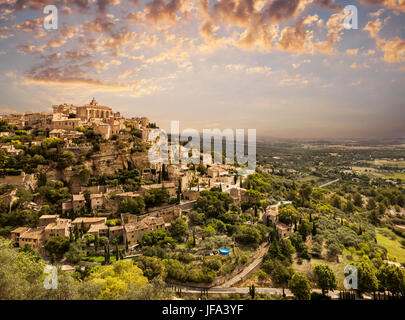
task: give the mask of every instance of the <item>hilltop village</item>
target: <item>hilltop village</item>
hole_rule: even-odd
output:
[[[205,298],[211,288],[221,288],[230,295],[234,286],[250,287],[240,298],[274,296],[278,299],[330,298],[329,294],[335,290],[343,290],[344,268],[351,263],[368,274],[359,280],[363,284],[356,292],[360,298],[364,293],[386,292],[403,296],[405,285],[405,250],[401,246],[405,233],[405,195],[400,168],[395,167],[397,180],[394,185],[382,175],[371,178],[347,169],[347,157],[370,160],[369,155],[352,151],[340,160],[338,153],[346,152],[343,147],[332,154],[328,147],[321,151],[298,147],[275,146],[268,156],[265,148],[258,156],[256,172],[250,172],[237,163],[163,164],[149,162],[148,152],[157,142],[149,134],[159,126],[145,117],[125,118],[108,106],[101,106],[94,98],[89,104],[78,106],[66,104],[53,106],[53,114],[41,112],[3,115],[0,120],[0,260],[15,261],[2,271],[16,279],[4,282],[0,297],[21,299],[52,298],[51,292],[39,290],[43,275],[41,269],[46,263],[56,266],[65,276],[60,279],[63,290],[52,293],[63,299],[153,299],[180,296],[182,288],[197,288],[187,292],[188,296]],[[403,157],[403,150],[384,150],[386,158]],[[21,263],[36,276],[29,280],[21,270]],[[351,297],[351,293],[342,292],[333,298]],[[179,153],[188,151],[185,145],[179,144]],[[395,284],[387,281],[398,274]],[[391,160],[398,167],[403,162]],[[207,156],[200,151],[200,158]]]
[[[78,106],[65,104],[53,106],[53,114],[41,112],[3,115],[1,119],[2,130],[1,135],[2,141],[1,148],[3,157],[7,162],[9,156],[28,157],[15,168],[2,169],[0,181],[1,201],[10,211],[16,207],[32,211],[37,225],[23,226],[8,231],[16,246],[22,248],[28,245],[45,257],[56,258],[46,248],[46,243],[56,237],[72,240],[80,232],[81,236],[90,235],[97,238],[106,237],[110,243],[117,243],[122,249],[121,254],[127,255],[131,253],[145,234],[170,227],[172,221],[182,217],[184,211],[189,212],[202,192],[215,188],[227,194],[232,203],[247,203],[246,189],[242,187],[245,176],[237,174],[233,166],[217,164],[195,166],[182,164],[170,165],[149,164],[146,151],[154,144],[148,140],[149,132],[157,127],[145,117],[126,119],[109,107],[100,105],[93,99],[89,104]],[[272,218],[277,210],[277,205],[266,210]],[[286,236],[287,226],[280,224],[280,231]],[[248,214],[255,214],[251,208]],[[266,219],[261,213],[259,219]]]

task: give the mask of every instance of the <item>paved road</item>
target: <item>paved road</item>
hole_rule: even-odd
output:
[[[239,288],[235,287],[231,288],[224,288],[214,287],[204,291],[210,294],[249,294],[249,287],[243,287]],[[263,294],[276,295],[282,295],[283,291],[282,288],[255,288],[256,292]],[[201,289],[182,287],[182,293],[197,294],[201,294]],[[339,299],[339,290],[334,292],[329,292],[328,295],[333,299]],[[293,297],[292,292],[288,289],[284,290],[286,297]],[[312,292],[321,293],[321,289],[313,289]]]
[[[332,181],[326,183],[318,187],[321,188],[322,188],[334,183],[335,183],[341,179],[339,178],[337,179],[336,179]]]

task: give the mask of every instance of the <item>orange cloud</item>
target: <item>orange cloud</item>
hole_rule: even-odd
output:
[[[381,21],[378,17],[378,19],[374,21],[369,21],[363,30],[369,31],[371,37],[376,39],[376,47],[384,52],[383,60],[389,63],[396,63],[405,61],[405,40],[399,37],[395,37],[394,39],[388,40],[380,37],[379,33],[382,27]]]

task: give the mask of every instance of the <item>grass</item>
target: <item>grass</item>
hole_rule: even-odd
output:
[[[393,180],[400,179],[403,183],[405,180],[405,175],[404,173],[396,172],[391,172],[388,174],[383,176],[384,179],[389,179]]]
[[[100,263],[104,262],[104,256],[96,256],[94,257],[86,257],[82,259],[84,261]],[[115,255],[111,255],[110,257],[110,261],[112,262],[115,262],[116,259]]]
[[[405,250],[401,245],[400,240],[401,238],[386,228],[377,228],[377,233],[376,235],[378,244],[384,247],[388,250],[388,255],[392,257],[396,258],[397,262],[404,263],[405,263]]]
[[[405,167],[405,161],[400,161],[382,160],[376,160],[374,161],[367,161],[370,163],[381,166],[390,166]]]
[[[378,170],[374,168],[368,167],[362,167],[354,166],[350,168],[356,173],[359,174],[365,174],[369,176],[379,177],[384,179],[388,179],[395,180],[400,179],[403,183],[405,180],[405,174],[400,172],[382,170]]]
[[[336,276],[338,286],[338,290],[343,288],[343,282],[345,277],[344,272],[344,268],[351,263],[346,257],[347,253],[345,253],[342,260],[338,263],[335,261],[331,261],[317,258],[313,258],[309,261],[304,259],[302,264],[299,264],[296,262],[293,263],[293,267],[296,271],[306,275],[308,278],[312,278],[311,275],[313,268],[314,264],[327,264],[334,272]],[[310,283],[314,286],[315,286],[315,283]]]

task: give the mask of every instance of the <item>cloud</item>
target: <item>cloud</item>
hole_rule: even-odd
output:
[[[368,31],[369,31],[371,37],[373,38],[377,38],[378,34],[380,31],[382,27],[382,24],[380,19],[378,19],[374,21],[369,21],[363,30]]]
[[[16,79],[17,77],[16,72],[14,71],[8,71],[4,73],[5,76],[12,79]]]
[[[399,37],[394,38],[389,40],[383,38],[379,36],[379,34],[382,28],[382,24],[379,18],[374,21],[369,21],[363,30],[369,31],[371,37],[376,40],[376,47],[384,53],[383,60],[389,63],[397,63],[405,61],[405,40]]]
[[[162,22],[169,22],[173,23],[177,21],[177,17],[176,16],[178,11],[182,9],[183,4],[187,0],[167,0],[169,1],[161,0],[153,0],[146,4],[145,13],[146,11],[146,19],[156,24]]]
[[[71,12],[65,7],[66,3],[69,3],[69,10],[73,7],[77,8],[79,12],[86,12],[90,10],[90,4],[95,3],[95,4],[100,12],[104,12],[110,7],[115,6],[121,3],[121,0],[69,0],[68,2],[65,0],[18,0],[14,1],[2,1],[0,4],[0,8],[5,9],[11,10],[15,12],[21,11],[25,8],[39,10],[43,9],[47,5],[55,5],[59,8],[63,7],[64,12]]]
[[[396,63],[405,61],[405,40],[401,38],[397,37],[391,40],[385,40],[379,39],[379,41],[377,41],[377,47],[383,51],[384,55],[383,60],[390,63]]]
[[[357,55],[359,50],[358,48],[354,49],[347,49],[346,52],[347,55]]]
[[[289,26],[282,30],[280,38],[278,42],[278,46],[283,50],[297,52],[310,52],[312,49],[312,44],[308,42],[310,42],[312,38],[312,33],[308,32],[305,26],[309,26],[318,20],[318,15],[310,16],[301,19],[293,26]]]
[[[314,83],[319,81],[320,80],[316,78],[311,76],[307,76],[300,74],[291,75],[287,74],[284,74],[279,82],[280,87],[291,86],[306,86],[310,84],[310,83]]]
[[[359,0],[360,3],[365,4],[372,6],[377,6],[386,7],[390,9],[399,10],[405,12],[405,0]]]

